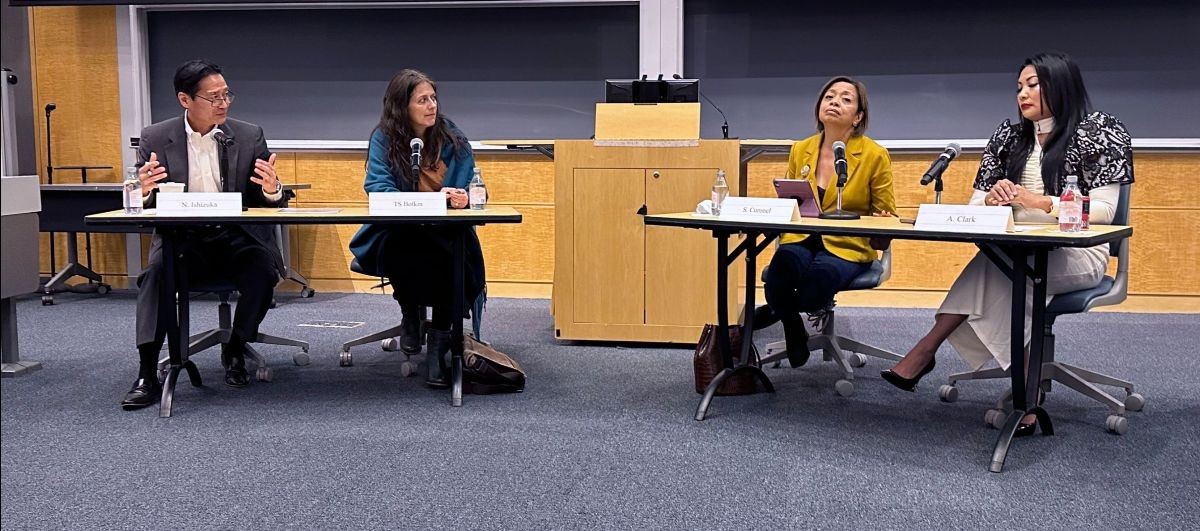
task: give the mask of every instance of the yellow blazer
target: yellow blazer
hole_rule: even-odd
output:
[[[866,218],[874,212],[896,213],[890,157],[887,149],[865,136],[853,136],[847,142],[847,155],[848,177],[843,193],[843,210],[859,213]],[[816,171],[823,134],[819,133],[793,144],[790,152],[786,178],[808,180],[813,190],[814,197],[820,197],[816,183]],[[878,252],[871,248],[866,237],[822,236],[825,249],[836,256],[849,261],[863,263],[870,262],[878,258]],[[821,211],[836,210],[837,195],[836,176],[831,182],[821,203]],[[786,244],[802,241],[807,236],[802,234],[786,234],[781,237],[781,243]]]

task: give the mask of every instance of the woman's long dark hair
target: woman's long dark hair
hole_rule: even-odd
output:
[[[390,81],[383,99],[383,110],[377,128],[386,134],[388,145],[388,159],[395,174],[403,177],[416,191],[419,175],[412,175],[410,142],[415,136],[408,108],[413,91],[422,83],[429,83],[436,95],[438,85],[427,75],[417,70],[406,69],[397,73]],[[424,145],[421,155],[423,165],[427,168],[435,167],[439,159],[443,147],[449,143],[454,145],[457,156],[469,150],[468,140],[441,113],[439,101],[439,111],[434,125],[426,130],[422,138]]]
[[[1058,195],[1060,177],[1068,170],[1065,166],[1065,153],[1071,139],[1075,136],[1078,126],[1093,110],[1078,66],[1067,54],[1059,52],[1043,52],[1026,59],[1018,73],[1026,67],[1032,65],[1038,77],[1043,106],[1055,118],[1055,125],[1043,146],[1043,154],[1041,163],[1042,181],[1047,194]],[[1007,162],[1005,170],[1010,179],[1020,177],[1036,140],[1034,123],[1022,116],[1022,126],[1019,137]]]

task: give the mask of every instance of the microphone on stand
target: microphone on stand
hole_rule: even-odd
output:
[[[221,181],[221,187],[222,191],[232,191],[230,188],[228,148],[233,145],[234,141],[233,137],[228,135],[222,130],[218,129],[214,134],[214,139],[218,145],[219,149],[219,169]]]
[[[920,182],[921,185],[926,185],[931,182],[935,182],[935,203],[940,205],[943,188],[942,174],[948,167],[950,162],[959,154],[960,148],[959,144],[955,143],[950,143],[943,152],[942,152],[923,176]]]
[[[55,103],[52,102],[45,104],[47,156],[47,184],[53,184],[53,169],[52,156],[51,133],[51,114],[57,107]]]
[[[942,174],[947,168],[950,162],[959,154],[960,146],[956,143],[950,143],[924,174],[921,180],[920,185],[926,185],[936,179],[940,179]]]
[[[224,147],[231,147],[234,142],[234,138],[228,135],[222,130],[218,129],[214,134],[214,138],[218,144]]]
[[[856,213],[842,210],[842,196],[844,187],[848,178],[848,165],[845,152],[846,147],[844,142],[839,140],[833,143],[834,161],[834,165],[837,176],[836,187],[837,185],[837,207],[835,211],[829,212],[822,212],[819,217],[823,219],[848,220],[858,219],[862,216]]]
[[[836,184],[839,189],[844,187],[848,178],[848,165],[845,153],[845,143],[841,141],[836,141],[833,145],[835,172],[838,178]]]
[[[56,104],[52,102],[45,104],[47,165],[46,167],[47,175],[47,184],[53,184],[53,171],[52,154],[51,131],[51,114],[56,108]],[[57,271],[56,264],[56,252],[54,243],[55,233],[50,231],[49,236],[51,243],[49,250],[50,269],[52,272]]]
[[[722,133],[724,139],[729,139],[729,126],[728,121],[722,110],[709,98],[701,91],[697,88],[698,94],[711,106],[720,114],[723,120],[723,123],[721,127]],[[674,79],[683,79],[680,74],[673,74]]]
[[[419,137],[415,137],[410,141],[411,155],[411,161],[412,177],[415,190],[415,185],[418,181],[420,177],[421,155],[424,145],[423,140]]]

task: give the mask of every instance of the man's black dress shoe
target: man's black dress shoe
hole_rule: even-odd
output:
[[[808,342],[809,336],[801,315],[796,314],[794,315],[780,318],[783,324],[787,354],[791,367],[796,368],[802,366],[808,361],[810,354],[808,347]]]
[[[124,397],[121,403],[122,407],[126,410],[135,410],[152,405],[159,400],[161,393],[161,387],[155,378],[138,378],[131,389]]]
[[[244,367],[237,368],[231,368],[226,370],[224,382],[230,387],[239,388],[245,387],[249,382],[248,374]]]
[[[227,344],[222,345],[222,360],[226,370],[224,380],[226,384],[231,387],[238,388],[245,387],[249,382],[248,374],[244,366],[244,344],[239,345]]]
[[[901,376],[890,369],[881,371],[881,377],[896,387],[913,393],[918,382],[927,374],[933,370],[936,364],[936,358],[931,358],[930,362],[913,378],[906,378]]]

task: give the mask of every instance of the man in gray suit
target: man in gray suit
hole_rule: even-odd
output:
[[[173,81],[178,101],[185,111],[182,115],[145,127],[140,136],[139,155],[145,163],[138,168],[146,205],[152,207],[160,181],[184,183],[186,192],[241,192],[244,207],[271,207],[284,205],[284,194],[274,167],[275,155],[268,151],[261,126],[227,118],[233,96],[218,66],[201,60],[191,60],[178,67]],[[273,227],[260,225],[228,226],[195,229],[180,250],[190,279],[230,279],[240,294],[234,316],[231,340],[222,346],[222,361],[226,369],[225,384],[239,388],[249,383],[244,364],[245,342],[255,340],[284,267]],[[166,334],[158,324],[159,291],[163,274],[160,236],[153,236],[148,265],[139,277],[136,332],[140,360],[139,377],[121,402],[124,409],[135,409],[154,404],[162,391],[156,377],[157,359]]]

